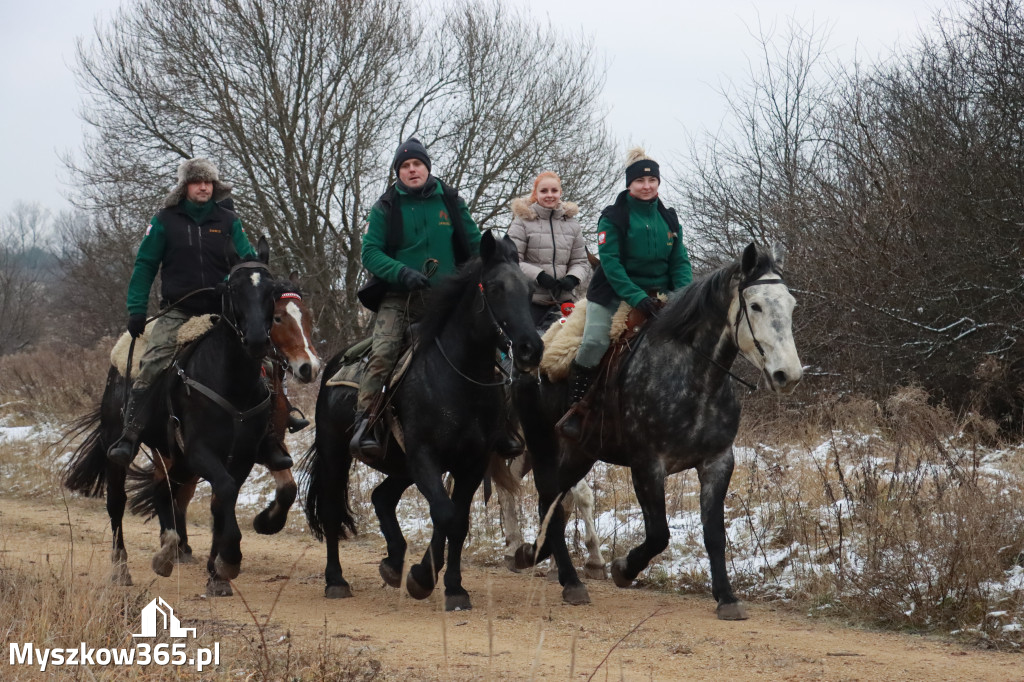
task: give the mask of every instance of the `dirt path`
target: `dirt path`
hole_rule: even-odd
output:
[[[289,529],[273,538],[245,534],[243,572],[235,584],[256,614],[265,617],[277,597],[270,620],[270,642],[289,630],[293,641],[314,642],[327,636],[335,642],[348,640],[379,661],[392,679],[567,679],[575,652],[574,679],[587,679],[611,650],[595,679],[656,680],[702,679],[883,680],[1024,680],[1024,656],[977,650],[930,638],[862,631],[797,616],[766,605],[748,604],[752,618],[744,622],[718,622],[711,599],[615,588],[610,582],[588,582],[594,604],[584,607],[563,606],[557,583],[496,568],[468,566],[463,573],[475,607],[471,612],[443,613],[439,589],[430,600],[419,602],[383,585],[376,571],[384,543],[369,529],[362,539],[342,545],[343,567],[356,595],[353,599],[329,601],[323,598],[323,547],[307,535]],[[71,500],[69,511],[47,500],[0,498],[0,545],[9,563],[50,561],[68,554],[70,517],[77,565],[102,571],[108,556],[108,522],[101,500]],[[174,605],[181,616],[216,623],[253,624],[240,598],[205,599],[205,563],[177,567],[171,578],[158,578],[149,568],[149,557],[157,545],[157,526],[129,516],[125,527],[133,579]],[[198,526],[189,530],[197,554],[209,544],[208,530]]]

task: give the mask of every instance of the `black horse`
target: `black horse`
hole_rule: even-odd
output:
[[[513,395],[534,462],[541,521],[550,516],[540,544],[523,544],[516,553],[517,566],[524,568],[554,554],[566,603],[589,603],[589,597],[570,560],[564,537],[565,518],[561,504],[554,504],[599,461],[631,467],[635,491],[643,513],[646,535],[645,542],[611,563],[612,578],[619,587],[629,586],[651,559],[667,547],[670,537],[666,516],[664,485],[666,475],[695,467],[701,486],[700,502],[705,545],[710,558],[713,594],[720,619],[744,619],[747,613],[733,593],[726,571],[725,554],[724,501],[734,465],[732,448],[739,424],[740,408],[728,371],[739,353],[760,369],[773,392],[791,393],[803,374],[790,329],[794,301],[780,275],[781,260],[751,244],[739,260],[673,294],[658,318],[648,324],[616,379],[608,381],[617,395],[596,396],[582,441],[578,442],[558,437],[554,426],[565,410],[565,387],[542,381],[516,381]]]
[[[268,431],[270,394],[262,375],[262,362],[269,349],[276,296],[284,285],[273,278],[268,270],[269,252],[266,241],[261,239],[258,248],[259,259],[240,259],[231,248],[228,281],[219,285],[225,304],[223,313],[210,331],[185,349],[147,394],[155,402],[141,440],[154,454],[154,469],[137,475],[141,481],[132,500],[132,509],[157,515],[161,525],[161,548],[151,561],[154,572],[168,577],[186,544],[184,537],[184,511],[199,476],[212,485],[213,540],[207,566],[210,577],[208,592],[213,595],[231,595],[229,580],[239,575],[241,534],[234,511],[239,488],[252,469],[258,447]],[[114,581],[131,585],[121,523],[128,498],[126,488],[128,470],[107,460],[106,449],[119,436],[122,426],[120,411],[127,388],[117,369],[111,367],[100,409],[98,424],[76,451],[63,476],[66,488],[97,497],[105,492],[113,534]]]
[[[472,608],[461,579],[461,552],[468,528],[471,501],[489,465],[491,447],[503,424],[502,382],[495,377],[496,350],[507,339],[516,365],[522,372],[536,368],[543,347],[529,313],[530,283],[518,266],[516,249],[508,238],[497,240],[488,230],[481,239],[480,257],[467,262],[457,274],[431,291],[425,316],[416,335],[416,348],[406,372],[391,400],[404,436],[405,452],[393,438],[388,439],[385,458],[370,465],[388,475],[371,495],[389,553],[380,563],[380,574],[391,587],[401,586],[406,546],[395,511],[402,493],[414,483],[429,502],[434,535],[422,562],[411,567],[405,584],[410,594],[419,600],[431,595],[444,561],[444,547],[448,542],[448,566],[444,579],[447,611]],[[355,526],[348,508],[349,451],[356,393],[353,387],[321,385],[316,408],[317,437],[305,460],[309,478],[305,507],[311,529],[318,538],[326,538],[328,555],[325,577],[327,598],[352,596],[338,560],[338,539]],[[332,377],[341,362],[338,355],[329,362],[323,377]],[[455,485],[449,498],[441,475],[450,471]]]

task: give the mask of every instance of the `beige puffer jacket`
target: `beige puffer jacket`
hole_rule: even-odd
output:
[[[570,202],[562,202],[554,209],[548,209],[535,202],[531,203],[528,197],[520,197],[512,201],[513,220],[507,234],[516,244],[522,270],[533,282],[542,270],[557,279],[570,274],[584,282],[590,273],[581,225],[574,218],[579,212],[577,204]],[[545,304],[574,300],[571,290],[560,292],[557,301],[553,299],[549,290],[538,286],[533,298],[534,303]]]

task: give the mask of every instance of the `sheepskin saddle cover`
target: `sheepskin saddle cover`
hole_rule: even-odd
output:
[[[196,316],[188,320],[180,327],[177,338],[177,345],[179,349],[203,336],[210,331],[220,316],[208,314]],[[124,332],[119,338],[111,352],[110,359],[112,366],[116,368],[121,376],[125,376],[131,339],[129,332]],[[155,320],[148,323],[144,332],[136,341],[132,359],[131,375],[136,377],[140,367],[140,361],[148,346],[149,335]]]
[[[553,324],[543,336],[544,350],[539,370],[552,382],[564,381],[568,376],[571,362],[575,357],[582,340],[586,319],[587,301],[584,299],[577,302],[572,312],[565,320],[564,324]],[[616,341],[626,329],[626,320],[631,307],[623,300],[612,319],[609,335],[612,341]]]

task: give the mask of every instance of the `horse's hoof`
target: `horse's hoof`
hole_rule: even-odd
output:
[[[597,565],[585,564],[583,568],[583,572],[586,577],[590,579],[601,580],[607,580],[607,575],[606,570],[604,565]]]
[[[133,586],[133,582],[129,571],[126,564],[120,564],[115,566],[111,576],[111,584],[118,586]]]
[[[505,556],[504,560],[506,568],[511,572],[516,573],[520,573],[521,569],[517,567],[516,562],[515,556]]]
[[[535,565],[536,551],[535,545],[531,543],[525,543],[516,550],[514,557],[515,561],[515,567],[519,569],[524,569],[529,568]]]
[[[287,515],[272,515],[265,510],[257,515],[253,521],[253,527],[256,533],[264,535],[270,535],[278,533],[284,528],[287,519]]]
[[[335,585],[328,585],[325,589],[325,597],[328,599],[336,599],[349,598],[353,597],[349,584],[337,584]]]
[[[567,585],[563,587],[562,596],[563,602],[572,605],[582,605],[591,603],[588,591],[584,584],[580,583],[573,585]]]
[[[623,588],[630,587],[634,579],[626,577],[625,573],[627,569],[627,562],[625,558],[621,557],[613,560],[610,565],[612,578],[616,586]]]
[[[197,562],[191,552],[183,552],[179,551],[175,557],[175,563],[180,564],[193,564]]]
[[[173,571],[174,561],[168,552],[161,551],[154,555],[151,564],[153,571],[157,574],[163,577],[169,577]]]
[[[382,578],[387,585],[394,588],[399,588],[401,585],[401,569],[397,570],[391,566],[392,565],[385,560],[381,560],[379,567],[379,572]]]
[[[233,591],[230,584],[227,580],[222,579],[211,576],[208,580],[206,591],[206,595],[212,597],[226,597],[233,596]]]
[[[470,598],[468,594],[454,594],[452,595],[446,595],[445,602],[445,611],[466,611],[472,609]]]
[[[217,577],[226,580],[233,580],[240,574],[240,564],[232,564],[225,561],[218,555],[214,562],[214,566]]]
[[[734,621],[737,620],[745,620],[749,618],[746,608],[739,602],[733,602],[731,603],[722,603],[717,606],[716,612],[718,619]]]
[[[425,586],[416,580],[415,573],[415,567],[407,574],[406,585],[407,591],[414,599],[421,600],[428,598],[432,593],[434,588],[433,584]]]

